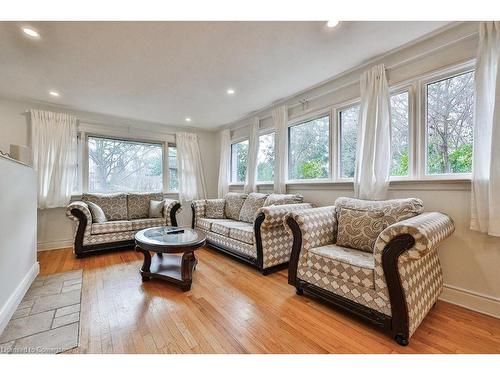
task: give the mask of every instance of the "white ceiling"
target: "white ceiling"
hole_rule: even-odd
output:
[[[42,38],[37,41],[26,38],[20,30],[21,23],[0,21],[0,96],[60,104],[75,109],[174,125],[183,125],[187,116],[192,118],[191,127],[212,128],[234,121],[253,111],[325,80],[387,51],[402,45],[444,26],[450,22],[344,22],[336,29],[327,29],[324,22],[34,22],[28,23],[40,32]],[[57,89],[61,94],[60,98],[49,97],[48,90]],[[230,98],[226,93],[228,87],[236,89],[236,94]]]

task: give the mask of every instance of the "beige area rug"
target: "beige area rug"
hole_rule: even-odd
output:
[[[0,353],[35,354],[60,353],[78,346],[79,338],[80,312],[83,269],[46,276],[38,276],[33,283],[0,337]]]

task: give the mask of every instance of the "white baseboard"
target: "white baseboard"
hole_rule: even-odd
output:
[[[64,248],[72,248],[73,246],[74,240],[72,239],[68,239],[66,240],[49,241],[43,242],[38,242],[37,245],[37,251],[43,251],[59,249]]]
[[[462,307],[488,315],[496,318],[500,318],[500,298],[498,298],[471,291],[461,288],[449,285],[444,285],[443,291],[439,299]]]
[[[37,276],[39,272],[39,263],[35,262],[18,286],[12,294],[7,301],[4,306],[1,307],[0,314],[0,336],[25,295],[34,280]]]

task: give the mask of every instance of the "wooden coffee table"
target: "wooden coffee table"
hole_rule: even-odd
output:
[[[200,231],[189,228],[166,227],[160,227],[148,228],[140,231],[135,234],[135,250],[144,255],[144,261],[140,272],[143,281],[155,278],[170,282],[180,287],[184,291],[190,290],[192,282],[192,275],[197,263],[194,253],[195,250],[205,245],[206,240],[206,236]],[[168,233],[175,230],[183,230],[183,233]],[[151,258],[151,252],[156,254]]]

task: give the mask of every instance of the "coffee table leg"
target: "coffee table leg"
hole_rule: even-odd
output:
[[[187,252],[183,254],[181,264],[181,276],[184,286],[181,288],[185,291],[190,290],[192,282],[192,272],[196,265],[197,261],[194,255],[194,252]]]
[[[142,277],[142,281],[147,281],[150,279],[149,277],[144,275],[144,273],[150,273],[151,259],[151,255],[149,251],[144,250],[138,246],[136,244],[135,249],[136,252],[140,252],[143,254],[144,258],[143,264],[141,269],[140,272]]]

